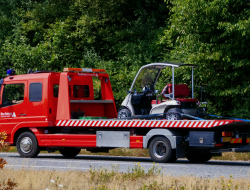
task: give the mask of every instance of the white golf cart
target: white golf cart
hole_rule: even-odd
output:
[[[118,112],[118,118],[124,118],[156,114],[162,114],[165,119],[172,120],[178,120],[182,119],[180,112],[192,116],[198,116],[198,100],[194,98],[194,80],[193,71],[196,66],[191,64],[178,63],[166,62],[161,63],[154,63],[146,65],[141,67],[134,80],[128,94],[122,103],[121,108]],[[192,71],[191,84],[191,96],[188,85],[184,84],[179,84],[175,85],[174,74],[175,68],[183,67],[184,66],[191,67]],[[162,70],[167,67],[172,67],[172,83],[166,84],[161,93],[157,95],[158,91],[159,90],[155,90],[155,86],[158,79]]]

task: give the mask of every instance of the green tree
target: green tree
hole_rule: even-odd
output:
[[[218,114],[240,117],[250,118],[248,114],[250,105],[250,91],[249,80],[250,78],[248,73],[250,69],[250,29],[250,0],[244,0],[240,1],[236,0],[227,0],[223,1],[217,0],[173,0],[173,7],[169,26],[165,31],[165,35],[161,37],[160,42],[165,45],[166,56],[164,57],[167,59],[196,64],[199,66],[195,76],[197,84],[208,84],[209,98],[211,102],[212,106],[210,110]]]
[[[2,27],[6,23],[6,28],[0,30],[0,46],[1,44],[0,59],[1,73],[3,77],[5,72],[9,67],[13,67],[19,74],[26,73],[28,69],[61,71],[65,67],[97,67],[105,68],[111,76],[114,94],[119,105],[125,96],[125,90],[131,83],[139,67],[147,63],[158,61],[162,61],[163,53],[162,49],[156,44],[160,35],[163,34],[169,14],[170,5],[169,1],[143,0],[136,1],[130,0],[115,1],[111,0],[49,0],[29,0],[25,1],[17,0],[1,0],[1,6],[0,24]]]

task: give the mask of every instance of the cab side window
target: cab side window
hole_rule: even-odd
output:
[[[38,102],[42,100],[42,83],[38,83],[40,82],[36,83],[30,83],[29,88],[29,101],[32,102]]]
[[[53,85],[53,93],[54,97],[58,97],[59,89],[59,85]]]
[[[24,99],[24,89],[25,85],[23,84],[8,84],[4,86],[2,101],[2,107],[5,107],[13,105],[22,103]]]

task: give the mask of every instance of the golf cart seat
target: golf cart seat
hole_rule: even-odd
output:
[[[184,84],[177,84],[179,85],[175,85],[175,96],[176,100],[178,100],[182,102],[195,102],[198,100],[194,99],[186,98],[187,97],[190,95],[190,91],[188,87],[188,85]],[[169,100],[169,97],[166,97],[165,94],[169,94],[172,93],[172,84],[168,84],[163,88],[162,92],[162,96],[165,98],[168,98]],[[165,101],[168,101],[166,100],[157,100],[157,104],[159,104]],[[156,104],[156,100],[152,100],[151,104]]]
[[[175,98],[184,98],[190,95],[190,91],[189,90],[188,85],[184,84],[179,84],[174,86],[175,88]],[[162,91],[162,94],[164,98],[168,98],[164,95],[166,94],[168,94],[172,93],[172,84],[167,84]]]

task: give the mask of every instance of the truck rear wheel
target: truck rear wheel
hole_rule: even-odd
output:
[[[176,161],[177,157],[176,159],[175,149],[174,151],[171,147],[171,145],[168,139],[164,137],[156,137],[154,138],[153,138],[149,145],[149,152],[151,159],[155,162],[161,163],[170,162],[168,163]]]
[[[208,161],[212,158],[212,154],[208,151],[205,152],[191,151],[186,154],[186,158],[191,162],[203,163]]]
[[[40,148],[37,141],[36,137],[33,133],[29,132],[25,132],[21,134],[20,134],[17,140],[17,144],[16,142],[18,152],[22,157],[33,158],[37,156],[40,152]]]
[[[68,158],[72,158],[76,156],[80,153],[81,149],[78,149],[70,147],[67,147],[63,149],[59,149],[59,151],[64,157]]]

